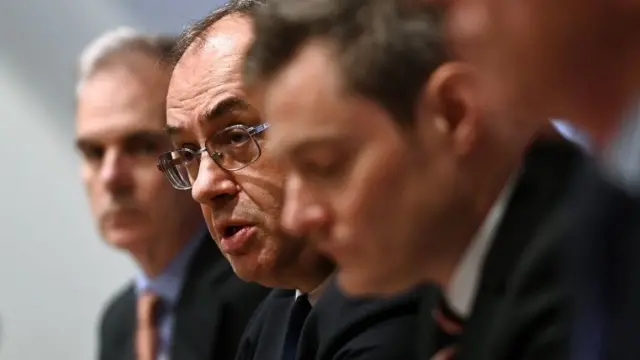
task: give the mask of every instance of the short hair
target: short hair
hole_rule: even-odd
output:
[[[195,22],[186,28],[180,36],[174,49],[172,56],[172,64],[175,66],[180,60],[186,51],[193,45],[198,46],[205,41],[208,29],[216,23],[227,16],[237,14],[249,16],[259,7],[265,4],[266,0],[231,0],[217,8],[204,18]]]
[[[254,16],[254,42],[248,51],[243,70],[245,84],[249,87],[269,80],[296,55],[299,50],[312,39],[328,40],[333,49],[343,85],[348,93],[355,93],[375,101],[388,111],[401,123],[407,124],[412,122],[417,99],[431,73],[449,59],[443,34],[444,22],[444,8],[415,1],[385,0],[269,0],[268,4],[257,11]]]
[[[177,38],[174,36],[159,35],[155,36],[142,33],[130,27],[121,27],[114,30],[106,32],[91,42],[82,52],[80,57],[78,66],[79,78],[76,88],[76,92],[79,93],[85,81],[96,73],[97,71],[109,66],[120,63],[122,55],[133,53],[139,53],[148,55],[158,60],[159,63],[169,64],[170,58],[172,51],[175,46]]]

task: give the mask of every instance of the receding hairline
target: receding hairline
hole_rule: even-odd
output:
[[[173,65],[174,69],[177,67],[185,56],[192,56],[198,54],[207,48],[215,37],[227,38],[231,41],[233,39],[237,39],[238,32],[230,31],[225,27],[229,25],[229,22],[242,22],[247,25],[248,25],[246,33],[249,37],[253,35],[251,27],[251,17],[245,14],[232,13],[221,18],[206,29],[185,49],[180,58]]]
[[[172,53],[171,60],[171,64],[175,67],[187,52],[195,51],[199,51],[210,35],[213,27],[224,19],[231,17],[245,17],[250,19],[255,9],[265,4],[266,0],[231,0],[222,6],[216,9],[204,18],[195,22],[186,28],[179,37]]]

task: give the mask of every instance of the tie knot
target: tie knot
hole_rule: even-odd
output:
[[[303,294],[299,296],[298,296],[295,301],[293,306],[292,313],[300,313],[304,314],[308,313],[311,309],[312,308],[310,303],[308,299],[308,295],[307,294]]]
[[[139,324],[145,324],[153,326],[155,322],[161,301],[161,298],[157,294],[150,292],[146,291],[138,297],[137,308],[137,319]]]

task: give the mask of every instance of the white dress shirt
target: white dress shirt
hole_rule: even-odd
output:
[[[458,315],[464,318],[469,316],[475,299],[482,269],[486,256],[494,239],[496,231],[501,222],[507,207],[517,180],[518,176],[514,175],[509,180],[492,207],[465,252],[453,274],[452,279],[445,292],[445,297],[449,306]]]
[[[328,283],[332,277],[333,276],[329,276],[328,278],[324,280],[321,284],[308,294],[308,300],[312,308],[322,294]],[[295,300],[300,296],[304,294],[304,293],[299,290],[296,289]]]

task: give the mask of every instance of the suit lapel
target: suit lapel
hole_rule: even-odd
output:
[[[232,270],[215,245],[212,239],[207,234],[192,261],[177,305],[175,309],[171,358],[182,360],[194,360],[211,359],[216,352],[214,345],[219,335],[223,312],[220,296],[216,296],[214,285],[218,280],[232,275]]]
[[[488,340],[500,323],[496,318],[503,310],[505,296],[509,280],[526,248],[539,231],[540,225],[546,221],[557,206],[562,202],[571,179],[571,175],[576,159],[580,157],[578,149],[565,141],[545,141],[534,144],[525,159],[523,170],[492,244],[484,264],[472,315],[468,320],[461,340],[464,344],[457,359],[481,359],[493,351]]]
[[[124,338],[127,339],[122,352],[123,355],[122,360],[135,360],[135,348],[136,320],[137,316],[136,311],[136,296],[132,286],[130,290],[127,293],[125,302],[131,305],[123,308],[123,312],[119,317],[125,321],[126,321],[126,325],[122,329],[128,333]]]
[[[263,308],[262,311],[268,311],[262,326],[257,337],[257,343],[252,356],[252,360],[273,359],[282,359],[286,333],[291,310],[295,300],[295,290],[274,290],[274,295],[268,306]]]

